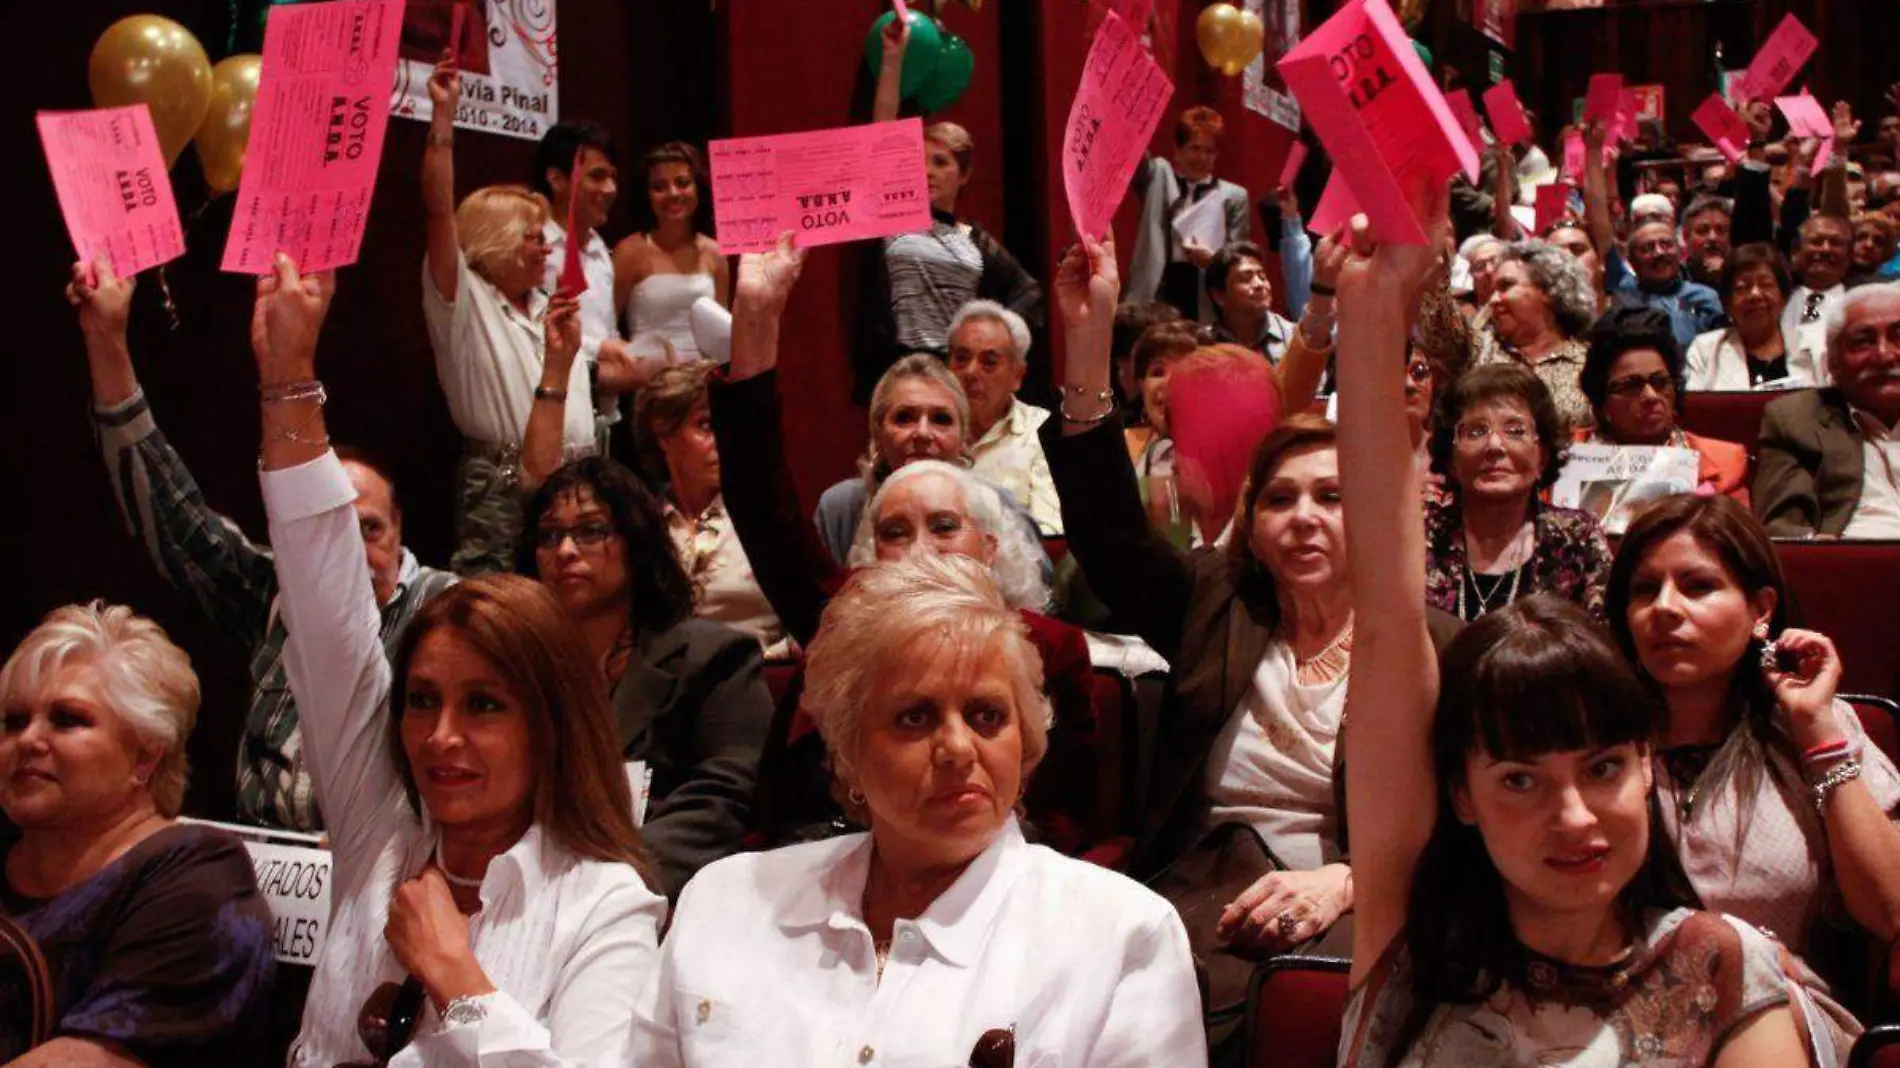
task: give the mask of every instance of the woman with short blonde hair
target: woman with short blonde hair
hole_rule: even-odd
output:
[[[456,207],[454,219],[463,256],[475,273],[492,280],[506,277],[529,233],[539,231],[551,216],[551,208],[543,196],[519,185],[503,184],[480,188],[471,193]]]
[[[200,702],[200,686],[188,659],[157,624],[126,607],[95,602],[56,609],[20,643],[0,671],[0,807],[19,833],[0,863],[5,994],[0,1000],[0,1061],[51,1064],[232,1064],[267,1010],[271,970],[270,917],[243,847],[218,831],[176,822],[187,783],[185,747]]]

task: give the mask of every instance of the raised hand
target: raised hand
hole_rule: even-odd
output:
[[[1849,101],[1842,99],[1834,104],[1831,115],[1835,134],[1835,142],[1839,151],[1844,153],[1847,146],[1857,139],[1861,130],[1861,124],[1854,116],[1853,110]]]
[[[896,61],[901,62],[910,38],[910,27],[907,19],[894,17],[884,28],[880,35],[884,58],[886,62]]]
[[[802,271],[806,255],[805,250],[797,248],[795,235],[790,230],[780,235],[776,247],[766,252],[741,255],[733,297],[735,313],[741,309],[776,313],[783,310]]]
[[[1842,662],[1831,640],[1818,632],[1791,628],[1781,633],[1775,643],[1782,657],[1776,667],[1763,671],[1766,679],[1774,691],[1780,713],[1784,716],[1791,736],[1802,749],[1837,739],[1843,735],[1834,714],[1834,702],[1842,672]]]
[[[556,296],[550,301],[544,324],[545,359],[550,365],[571,370],[581,343],[581,333],[579,319],[579,301],[577,297]]]
[[[1098,243],[1086,238],[1068,250],[1058,267],[1054,282],[1055,302],[1066,326],[1072,329],[1086,325],[1100,325],[1111,322],[1119,296],[1119,277],[1112,233]]]
[[[88,338],[123,339],[127,331],[132,297],[136,287],[136,277],[121,279],[116,276],[109,259],[100,256],[89,270],[85,263],[75,262],[72,267],[71,280],[65,291],[68,302],[79,310],[79,326]]]
[[[1751,143],[1766,143],[1772,126],[1773,112],[1771,105],[1766,101],[1745,102],[1741,107],[1739,114],[1749,129]]]
[[[451,112],[460,98],[460,73],[454,48],[445,48],[441,54],[428,80],[427,88],[435,114],[447,110]]]
[[[273,273],[258,278],[250,335],[262,382],[272,382],[311,377],[318,337],[334,292],[334,274],[328,271],[302,276],[289,256],[279,253],[274,260]]]

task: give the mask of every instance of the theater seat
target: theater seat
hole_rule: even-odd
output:
[[[1894,638],[1900,629],[1900,542],[1863,542],[1784,540],[1775,542],[1790,593],[1792,625],[1818,630],[1833,641],[1843,660],[1842,690],[1900,699],[1900,642]]]
[[[1850,1055],[1848,1068],[1900,1068],[1900,1025],[1890,1024],[1869,1028],[1855,1044]]]
[[[1714,392],[1692,391],[1685,395],[1680,424],[1684,429],[1699,435],[1742,444],[1752,458],[1756,455],[1761,422],[1761,413],[1766,404],[1785,394],[1781,392]]]
[[[1245,1064],[1252,1068],[1331,1068],[1336,1062],[1348,985],[1349,961],[1341,958],[1284,956],[1265,961],[1255,972],[1252,992],[1248,1000],[1245,1032],[1248,1037]]]
[[[1896,764],[1900,766],[1900,703],[1885,697],[1870,695],[1840,693],[1837,698],[1853,706],[1870,740]]]

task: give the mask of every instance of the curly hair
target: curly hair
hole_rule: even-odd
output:
[[[1568,458],[1570,442],[1568,422],[1557,409],[1548,387],[1531,371],[1515,363],[1497,362],[1478,366],[1459,376],[1437,397],[1429,446],[1433,470],[1450,473],[1456,428],[1466,410],[1477,403],[1503,396],[1521,401],[1531,412],[1541,448],[1546,452],[1546,461],[1534,485],[1539,491],[1553,485]],[[1455,478],[1449,484],[1456,490]]]
[[[1585,363],[1579,374],[1579,386],[1600,418],[1608,397],[1609,376],[1617,361],[1629,352],[1652,350],[1659,354],[1674,385],[1674,408],[1678,415],[1683,411],[1686,392],[1685,358],[1667,315],[1659,310],[1647,307],[1614,308],[1604,315],[1590,328]]]
[[[846,562],[849,568],[865,568],[877,563],[875,527],[880,506],[893,487],[915,478],[935,474],[952,477],[962,489],[966,511],[980,531],[995,541],[995,556],[991,569],[997,586],[1012,607],[1041,612],[1049,606],[1050,589],[1042,573],[1042,550],[1031,538],[1026,524],[1004,503],[999,490],[966,469],[936,460],[917,460],[890,474],[867,504],[861,516]]]
[[[677,556],[658,501],[633,472],[618,462],[604,457],[588,457],[568,463],[551,474],[523,505],[523,534],[516,548],[516,572],[538,580],[537,532],[543,518],[561,498],[586,489],[608,511],[614,529],[624,545],[626,568],[632,584],[632,622],[636,631],[660,632],[687,618],[694,611],[693,588]]]
[[[1503,262],[1517,262],[1524,265],[1532,283],[1548,297],[1552,315],[1559,330],[1566,337],[1577,337],[1589,327],[1597,315],[1597,300],[1587,269],[1568,252],[1540,239],[1527,239],[1508,244]]]

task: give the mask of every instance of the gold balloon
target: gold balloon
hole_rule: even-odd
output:
[[[203,122],[212,94],[211,66],[201,43],[186,29],[174,21],[155,15],[133,15],[111,25],[97,40],[89,60],[89,83],[94,105],[103,108],[145,103],[149,108],[166,162],[169,167]]]
[[[1264,45],[1264,25],[1259,16],[1249,10],[1241,10],[1239,17],[1239,34],[1236,51],[1230,52],[1227,65],[1222,68],[1230,75],[1237,74],[1251,64],[1262,52]]]
[[[1209,64],[1230,76],[1240,73],[1260,51],[1264,38],[1264,30],[1258,17],[1224,2],[1211,5],[1203,9],[1196,21],[1197,42],[1204,58]]]
[[[212,95],[205,118],[193,139],[207,185],[214,194],[232,193],[238,188],[244,163],[261,69],[261,55],[241,53],[220,61],[212,70]]]

